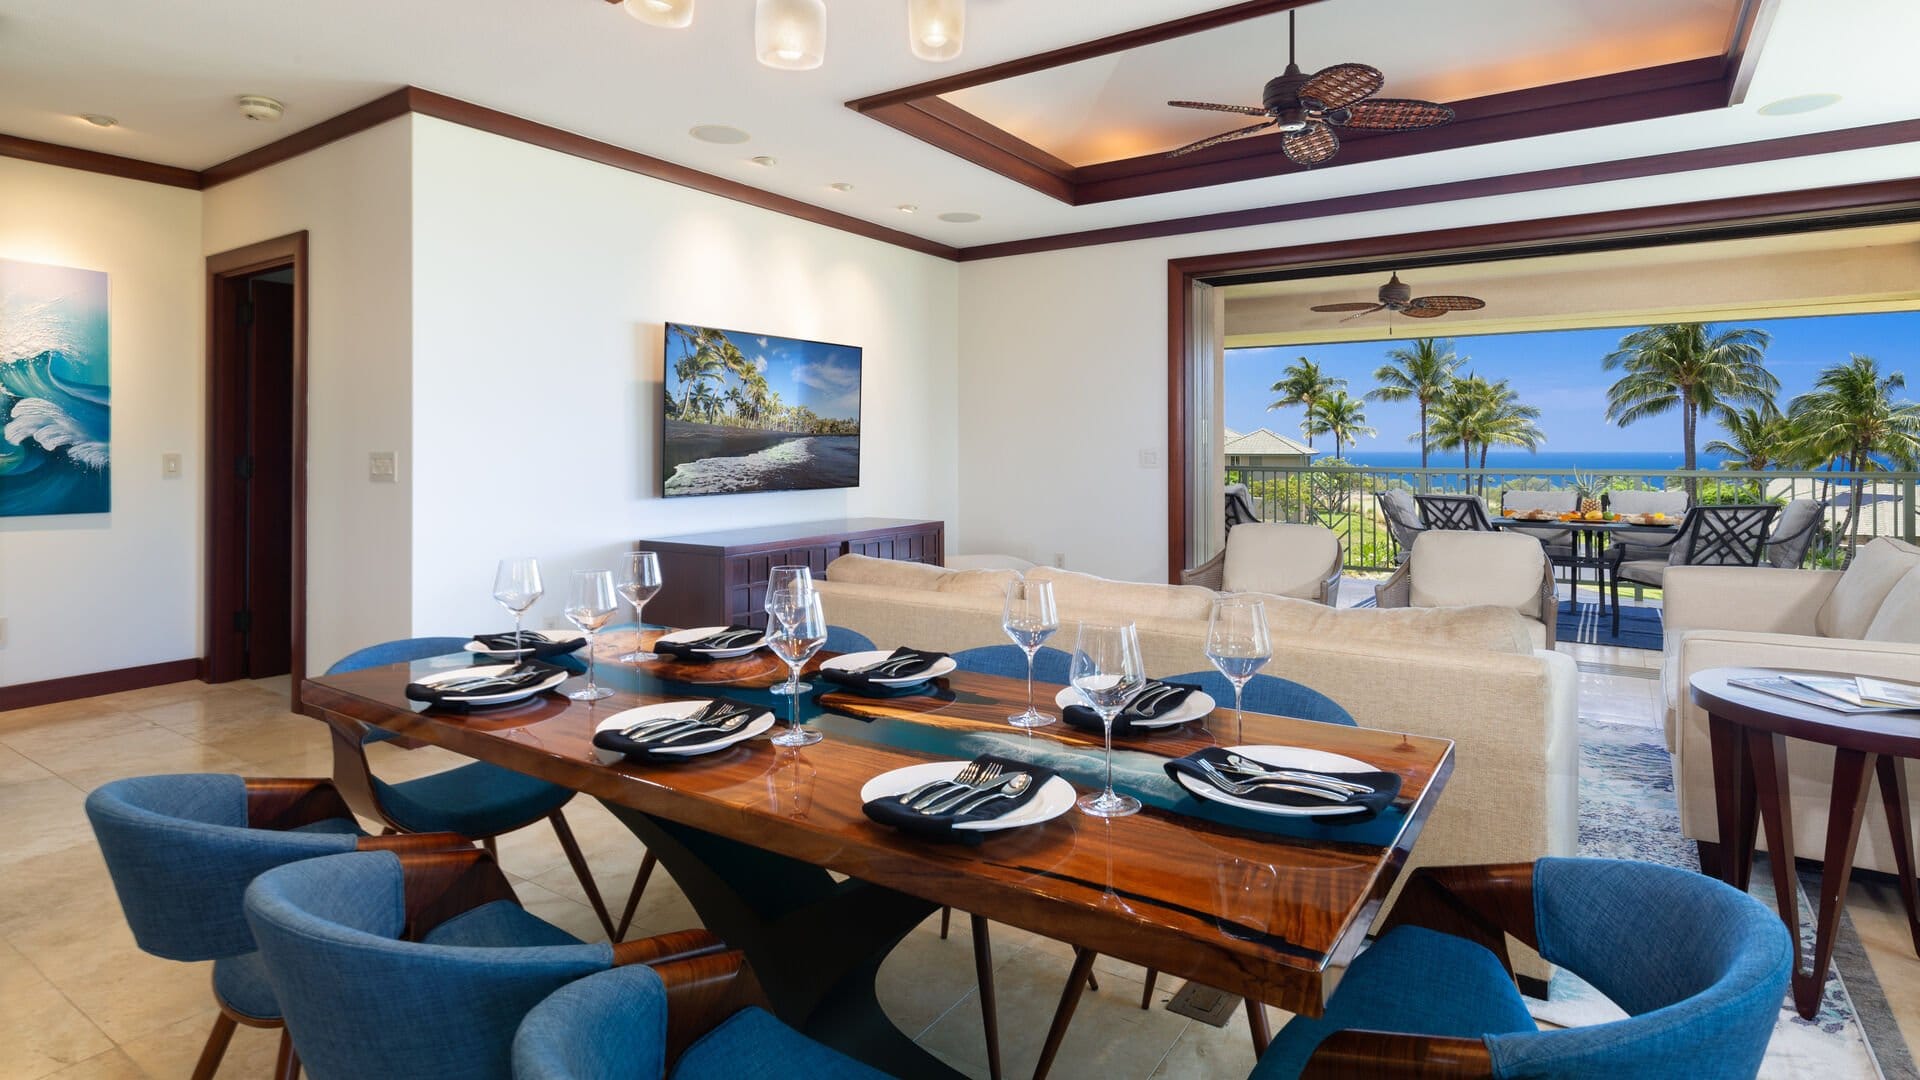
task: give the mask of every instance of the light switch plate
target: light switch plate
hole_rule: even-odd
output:
[[[1140,449],[1138,457],[1140,467],[1150,469],[1156,469],[1160,467],[1160,454],[1158,450],[1152,449]]]
[[[397,482],[397,454],[393,451],[372,451],[369,455],[369,480],[376,482],[392,483]]]
[[[181,454],[177,452],[169,452],[162,455],[162,474],[164,478],[178,478],[182,475],[183,465],[183,459]]]

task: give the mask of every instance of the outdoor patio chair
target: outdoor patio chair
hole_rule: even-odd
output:
[[[1434,530],[1421,533],[1407,562],[1375,588],[1377,608],[1494,606],[1510,608],[1527,621],[1536,648],[1551,649],[1556,639],[1558,606],[1552,565],[1537,542],[1501,531]]]
[[[1687,511],[1678,530],[1662,544],[1639,542],[1617,544],[1606,554],[1605,565],[1608,574],[1613,604],[1613,633],[1619,633],[1619,587],[1622,581],[1654,587],[1663,587],[1667,567],[1677,565],[1722,566],[1760,566],[1774,520],[1781,508],[1771,503],[1754,505],[1697,506]]]
[[[1610,491],[1602,494],[1603,508],[1616,514],[1641,515],[1659,513],[1672,520],[1679,521],[1691,506],[1691,499],[1683,487],[1663,491],[1645,490]],[[1671,529],[1658,527],[1639,529],[1627,528],[1614,531],[1608,537],[1610,548],[1625,545],[1645,545],[1662,546],[1674,535]],[[1637,556],[1628,554],[1629,561]]]
[[[1477,496],[1461,495],[1416,495],[1422,523],[1429,529],[1448,531],[1493,531],[1483,502]]]
[[[1265,593],[1314,601],[1329,606],[1336,606],[1345,552],[1341,541],[1332,530],[1320,525],[1277,523],[1252,523],[1229,534],[1224,551],[1182,575],[1182,585],[1200,585],[1217,591]]]
[[[1411,493],[1400,488],[1375,493],[1375,498],[1397,549],[1395,557],[1396,564],[1404,563],[1409,556],[1416,538],[1427,527],[1421,523],[1417,506]]]
[[[1782,511],[1776,526],[1766,545],[1766,561],[1771,567],[1796,569],[1802,566],[1822,523],[1826,502],[1818,499],[1797,499],[1789,502]]]
[[[1225,491],[1225,524],[1228,531],[1241,524],[1258,523],[1261,519],[1261,509],[1245,484],[1227,484]]]

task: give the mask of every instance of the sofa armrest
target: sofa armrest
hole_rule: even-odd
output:
[[[1380,608],[1403,608],[1411,605],[1411,560],[1396,569],[1387,579],[1376,587],[1376,606]]]
[[[1219,592],[1223,587],[1225,554],[1224,550],[1197,566],[1182,573],[1181,584],[1200,586]]]
[[[1763,567],[1669,566],[1664,579],[1664,619],[1670,633],[1695,629],[1719,629],[1815,636],[1816,616],[1841,576],[1840,572]]]

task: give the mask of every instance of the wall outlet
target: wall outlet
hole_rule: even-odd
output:
[[[1160,467],[1160,452],[1156,449],[1141,449],[1138,456],[1139,466],[1146,469],[1156,469]]]
[[[369,479],[374,482],[392,483],[397,482],[397,454],[393,451],[371,451],[369,455]]]
[[[183,471],[183,455],[175,451],[162,454],[162,478],[174,479],[179,478]]]
[[[1052,555],[1052,563],[1053,567],[1062,569],[1066,568],[1066,557],[1065,553],[1057,552]]]

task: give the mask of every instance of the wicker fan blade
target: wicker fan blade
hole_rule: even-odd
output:
[[[1245,106],[1181,100],[1171,100],[1166,103],[1172,107],[1232,113],[1253,116],[1265,116],[1268,112],[1262,107]]]
[[[1445,124],[1454,118],[1454,111],[1446,106],[1430,102],[1408,99],[1374,98],[1357,103],[1348,108],[1344,117],[1329,117],[1329,121],[1357,129],[1397,131],[1412,130]]]
[[[1384,76],[1379,70],[1367,65],[1355,63],[1344,63],[1321,70],[1300,87],[1299,96],[1304,99],[1312,99],[1327,109],[1335,109],[1355,103],[1378,92],[1384,86]]]
[[[1261,123],[1202,139],[1169,152],[1167,156],[1174,157],[1194,152],[1219,144],[1253,135],[1274,126],[1276,121],[1270,119]]]
[[[1400,313],[1408,317],[1417,318],[1434,318],[1441,317],[1449,312],[1445,309],[1436,309],[1422,308],[1411,305],[1402,309]]]
[[[1314,165],[1332,158],[1339,149],[1339,140],[1330,127],[1323,123],[1313,122],[1301,131],[1288,133],[1282,138],[1282,151],[1291,162],[1303,165]]]
[[[1409,302],[1409,308],[1424,308],[1441,311],[1463,311],[1476,310],[1485,307],[1485,302],[1478,298],[1460,295],[1434,295],[1415,298]]]
[[[1316,312],[1338,312],[1367,311],[1375,310],[1382,305],[1372,303],[1358,302],[1321,305],[1313,306],[1309,310]]]
[[[1386,308],[1389,305],[1383,304],[1377,304],[1366,307],[1366,309],[1355,313],[1340,321],[1342,322],[1351,321],[1366,315]]]

